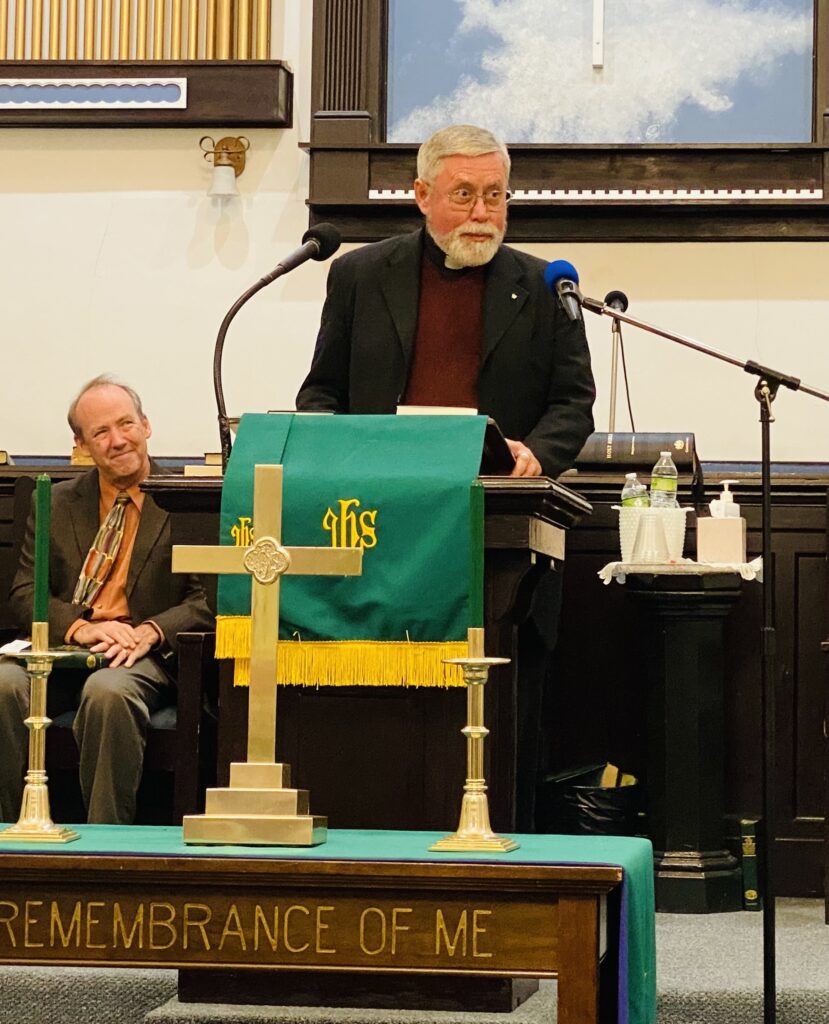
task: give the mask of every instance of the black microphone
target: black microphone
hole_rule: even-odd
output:
[[[627,310],[629,304],[628,299],[625,293],[617,290],[613,290],[606,295],[603,301],[586,296],[581,296],[581,303],[582,307],[600,316],[610,310],[623,313]],[[614,330],[619,321],[614,319]]]
[[[544,273],[544,281],[548,288],[556,293],[561,304],[570,320],[576,321],[581,318],[580,308],[582,300],[582,296],[578,286],[579,276],[574,266],[566,260],[557,260],[547,264]]]
[[[624,292],[618,290],[614,290],[607,293],[604,299],[604,305],[611,309],[621,312],[625,312],[628,308],[629,303],[628,298]]]
[[[322,223],[307,230],[302,238],[303,244],[288,255],[269,273],[261,280],[266,284],[291,271],[310,259],[321,261],[326,260],[336,252],[341,243],[341,238],[337,229],[329,223]]]
[[[309,260],[326,260],[340,247],[341,239],[338,230],[330,223],[321,223],[306,231],[302,239],[303,244],[287,256],[271,271],[246,290],[228,311],[219,329],[214,350],[213,374],[214,390],[217,407],[223,470],[227,465],[231,449],[230,422],[226,412],[221,375],[221,363],[225,337],[230,323],[241,308],[251,297],[268,284]]]

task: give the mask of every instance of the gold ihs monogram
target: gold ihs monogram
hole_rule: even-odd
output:
[[[240,516],[237,524],[231,527],[230,532],[236,546],[248,547],[252,545],[254,538],[254,534],[251,525],[252,517],[248,516]]]
[[[366,549],[373,548],[377,544],[376,529],[376,520],[378,509],[358,511],[360,504],[359,499],[339,499],[337,513],[329,506],[322,519],[322,527],[331,534],[331,547],[360,547]]]

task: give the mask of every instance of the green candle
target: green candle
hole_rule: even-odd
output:
[[[35,537],[33,622],[48,622],[49,576],[49,551],[51,504],[51,482],[48,475],[42,474],[37,477],[35,500]]]
[[[484,625],[484,488],[480,481],[474,481],[470,489],[470,554],[471,558],[469,600],[469,627],[481,629]]]

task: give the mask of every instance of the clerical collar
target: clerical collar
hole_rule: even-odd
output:
[[[462,277],[474,272],[485,271],[489,264],[458,268],[450,268],[445,265],[446,255],[440,248],[424,226],[423,231],[424,240],[423,249],[424,257],[440,271],[441,275],[449,279]]]

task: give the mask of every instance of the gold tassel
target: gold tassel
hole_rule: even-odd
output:
[[[392,685],[442,687],[463,686],[463,678],[459,667],[442,664],[444,659],[469,656],[467,641],[445,642],[365,641],[322,641],[280,640],[278,650],[277,683],[288,685],[313,686],[385,686]],[[235,658],[234,685],[249,686],[250,618],[245,616],[218,616],[217,622],[216,658]]]

